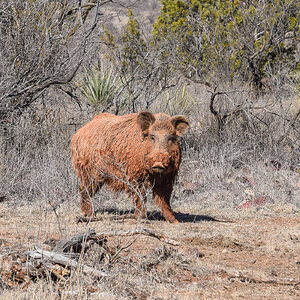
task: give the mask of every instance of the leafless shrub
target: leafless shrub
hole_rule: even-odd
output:
[[[59,3],[55,2],[47,3],[43,1],[1,1],[1,50],[0,54],[1,68],[1,91],[0,112],[2,123],[6,116],[15,112],[20,113],[32,103],[48,88],[55,85],[66,85],[73,79],[86,54],[87,49],[86,44],[93,30],[97,25],[98,20],[96,18],[92,27],[83,27],[91,9],[97,5],[97,1],[91,1],[89,5],[82,8],[76,5],[76,1]]]
[[[40,114],[25,114],[18,119],[18,123],[10,127],[7,131],[7,137],[3,153],[7,153],[1,158],[1,194],[8,195],[10,200],[16,200],[21,203],[25,201],[30,201],[41,197],[54,203],[59,199],[59,201],[66,201],[70,196],[72,189],[68,188],[72,174],[70,167],[69,152],[69,141],[74,129],[66,124],[65,115],[55,109],[54,111],[44,112]]]

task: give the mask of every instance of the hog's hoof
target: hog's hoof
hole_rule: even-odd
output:
[[[169,223],[175,224],[179,224],[180,222],[176,219],[174,220]]]

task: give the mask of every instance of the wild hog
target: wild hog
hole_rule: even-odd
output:
[[[142,112],[138,114],[134,113],[122,116],[118,116],[107,113],[103,113],[97,116],[93,120],[77,131],[71,140],[71,149],[72,163],[80,182],[80,202],[82,212],[87,216],[93,216],[92,199],[97,190],[105,184],[112,190],[117,191],[124,190],[133,198],[136,216],[145,217],[146,189],[152,187],[155,204],[161,207],[162,214],[167,221],[174,223],[178,223],[170,207],[170,198],[173,188],[173,184],[181,162],[181,151],[177,139],[183,135],[189,125],[189,121],[183,116],[170,116],[163,113],[153,114],[149,112]]]

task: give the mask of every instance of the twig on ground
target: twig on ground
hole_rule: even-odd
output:
[[[128,236],[139,235],[144,235],[156,238],[163,242],[175,246],[181,245],[180,244],[178,241],[174,240],[171,239],[162,234],[153,232],[148,229],[144,228],[135,228],[137,229],[127,231],[123,231],[107,232],[97,234],[97,236],[103,236],[107,237],[112,236]]]
[[[93,217],[77,216],[76,218],[76,222],[77,224],[82,222],[83,223],[95,222],[99,221],[103,221],[104,219],[109,220],[117,220],[132,219],[136,219],[136,215],[134,214],[125,214],[127,215],[115,216],[108,216],[102,217],[104,216],[97,217]]]
[[[278,278],[270,277],[265,274],[249,275],[247,271],[245,270],[240,270],[219,265],[210,266],[218,271],[216,272],[218,273],[222,273],[227,275],[229,280],[232,279],[239,279],[240,281],[247,282],[256,283],[269,284],[273,284],[287,286],[296,286],[300,285],[300,281],[297,281],[293,279],[282,278]]]

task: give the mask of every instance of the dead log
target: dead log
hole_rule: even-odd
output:
[[[77,269],[79,266],[83,273],[87,274],[91,274],[98,277],[105,277],[109,276],[107,273],[103,272],[91,267],[87,266],[65,256],[65,255],[57,253],[51,251],[47,251],[35,246],[35,251],[31,251],[27,252],[28,256],[34,259],[41,259],[45,261],[50,261],[51,263],[58,264],[75,269]]]

